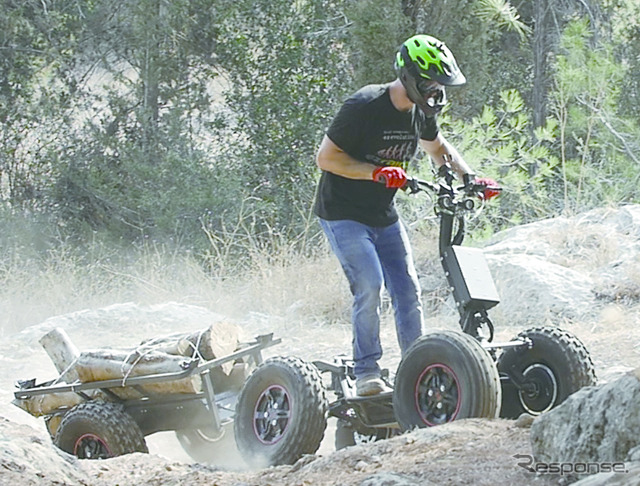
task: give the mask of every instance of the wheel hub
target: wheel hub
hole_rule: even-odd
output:
[[[81,459],[105,459],[113,456],[106,443],[97,435],[88,433],[83,435],[77,439],[74,448],[74,455]]]
[[[552,370],[544,364],[537,363],[527,367],[523,374],[527,388],[519,391],[519,398],[522,405],[525,410],[532,415],[538,415],[552,409],[555,403],[558,395],[558,384],[555,376]]]
[[[430,425],[438,425],[454,420],[459,411],[461,400],[458,380],[452,369],[443,364],[435,364],[426,368],[418,379],[416,383],[415,395],[416,407],[420,416],[425,424]]]
[[[263,443],[269,445],[277,443],[282,437],[288,427],[291,416],[291,399],[289,393],[284,387],[277,385],[272,385],[263,392],[257,401],[254,416],[254,431],[258,439]]]

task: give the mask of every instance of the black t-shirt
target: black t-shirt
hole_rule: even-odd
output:
[[[392,104],[389,92],[389,85],[370,85],[361,89],[346,100],[327,131],[327,136],[339,147],[353,158],[379,166],[399,166],[405,169],[416,151],[419,137],[428,140],[434,140],[439,132],[435,118],[428,118],[419,110],[404,112],[398,111]],[[354,220],[370,226],[386,226],[397,221],[398,217],[393,200],[396,190],[386,188],[384,184],[371,181],[349,179],[329,172],[323,171],[318,187],[314,209],[315,214],[326,220]]]

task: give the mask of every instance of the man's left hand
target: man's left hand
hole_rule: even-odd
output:
[[[490,178],[475,178],[475,184],[479,186],[485,186],[481,193],[480,191],[479,197],[484,200],[488,200],[493,198],[499,195],[502,189],[498,183],[494,180]]]

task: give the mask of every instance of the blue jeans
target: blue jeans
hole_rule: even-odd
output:
[[[331,221],[320,219],[320,223],[329,240],[332,249],[338,258],[350,284],[350,288],[354,298],[352,312],[354,373],[358,377],[381,372],[377,361],[383,356],[380,341],[380,311],[383,286],[387,288],[392,300],[398,341],[403,354],[422,333],[423,319],[419,284],[406,231],[400,221],[385,227],[373,227],[349,220]]]

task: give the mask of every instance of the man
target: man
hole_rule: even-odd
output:
[[[438,167],[448,163],[466,183],[473,180],[472,171],[461,156],[439,131],[436,117],[446,103],[445,86],[459,86],[466,82],[451,52],[441,41],[426,35],[416,35],[402,44],[397,53],[395,63],[397,79],[388,84],[364,86],[344,103],[321,142],[317,155],[317,164],[323,172],[319,183],[314,210],[349,281],[352,294],[353,354],[357,393],[363,396],[378,394],[385,389],[378,362],[382,355],[379,333],[381,294],[384,284],[392,299],[398,340],[403,355],[422,332],[423,321],[419,284],[406,232],[394,207],[394,194],[407,183],[405,168],[420,144]]]

